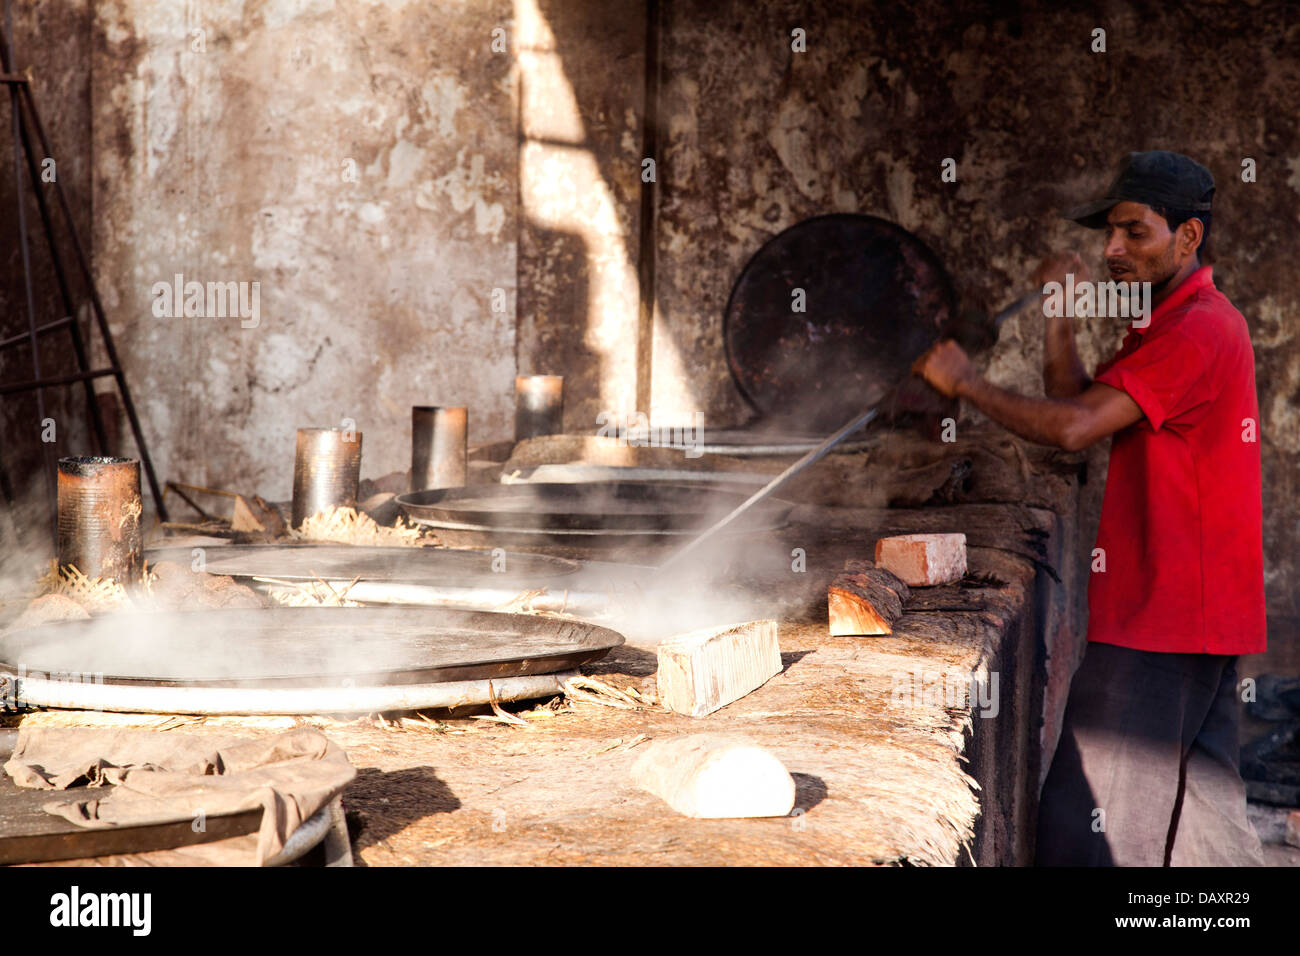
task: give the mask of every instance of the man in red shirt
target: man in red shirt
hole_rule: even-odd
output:
[[[1244,786],[1239,773],[1236,656],[1265,650],[1260,464],[1253,350],[1244,318],[1213,285],[1211,267],[1201,263],[1215,185],[1208,170],[1183,155],[1159,151],[1129,154],[1105,195],[1065,216],[1106,234],[1104,257],[1113,283],[1150,283],[1151,313],[1134,320],[1117,354],[1088,376],[1076,352],[1069,312],[1045,309],[1044,399],[1015,394],[981,378],[958,345],[946,339],[917,360],[913,370],[946,396],[962,396],[1006,428],[1031,441],[1076,451],[1113,435],[1099,532],[1090,563],[1088,649],[1072,683],[1060,740],[1041,798],[1037,852],[1039,865],[1251,865],[1263,863],[1258,839],[1247,818]],[[1045,280],[1072,263],[1048,261],[1038,277]]]

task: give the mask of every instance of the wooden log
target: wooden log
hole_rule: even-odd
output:
[[[750,693],[782,670],[776,620],[759,620],[738,625],[694,631],[665,641],[657,647],[658,665],[657,681],[659,697],[666,707],[674,712],[694,717],[705,716]]]
[[[911,587],[939,585],[956,581],[965,576],[967,570],[966,551],[966,536],[961,533],[941,533],[937,534],[910,534],[880,538],[876,543],[875,560],[877,567],[887,569]]]
[[[903,604],[910,594],[906,584],[890,571],[878,568],[868,568],[839,574],[828,587],[829,628],[831,636],[886,635],[892,633],[893,625],[903,614]],[[859,562],[850,562],[857,567]]]
[[[632,779],[637,786],[657,796],[679,813],[696,818],[723,818],[787,816],[794,807],[795,785],[790,773],[774,755],[745,738],[705,733],[652,742],[632,767]]]

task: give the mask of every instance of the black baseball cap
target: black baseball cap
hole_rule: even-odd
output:
[[[1122,161],[1116,176],[1103,197],[1062,213],[1062,217],[1093,229],[1106,228],[1108,211],[1120,202],[1130,201],[1171,210],[1202,212],[1210,210],[1215,187],[1213,177],[1207,168],[1182,154],[1158,150],[1146,152],[1132,152]]]

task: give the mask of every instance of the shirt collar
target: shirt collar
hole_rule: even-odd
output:
[[[1157,321],[1175,309],[1196,292],[1205,287],[1213,287],[1212,274],[1212,266],[1207,265],[1201,267],[1186,278],[1168,296],[1153,309],[1149,322],[1141,327],[1134,326],[1134,330],[1141,336],[1154,327]]]

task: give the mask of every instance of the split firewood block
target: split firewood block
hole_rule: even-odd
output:
[[[875,558],[876,567],[890,571],[910,587],[932,586],[955,582],[964,577],[967,571],[966,538],[963,533],[942,533],[938,534],[910,534],[880,538],[876,543]]]
[[[231,521],[232,530],[257,535],[262,535],[269,541],[286,533],[285,522],[277,510],[260,496],[254,495],[248,498],[241,495],[236,495]]]
[[[1285,826],[1284,837],[1286,843],[1294,847],[1300,848],[1300,810],[1292,810],[1288,815]]]
[[[654,794],[679,813],[693,818],[723,818],[787,816],[793,808],[796,788],[792,776],[774,755],[744,737],[698,734],[652,742],[632,766],[632,780],[640,788]]]
[[[891,572],[880,568],[860,568],[860,562],[849,562],[855,570],[847,570],[833,580],[828,589],[829,627],[831,636],[887,635],[892,633],[893,626],[903,614],[903,605],[910,593],[906,584]]]
[[[684,634],[661,643],[657,650],[658,661],[657,684],[660,699],[668,709],[680,714],[696,717],[707,715],[755,690],[782,670],[776,620],[759,620],[721,628],[711,628]]]
[[[236,496],[231,521],[232,530],[247,532],[262,532],[266,530],[262,523],[258,521],[247,501],[243,496]]]

